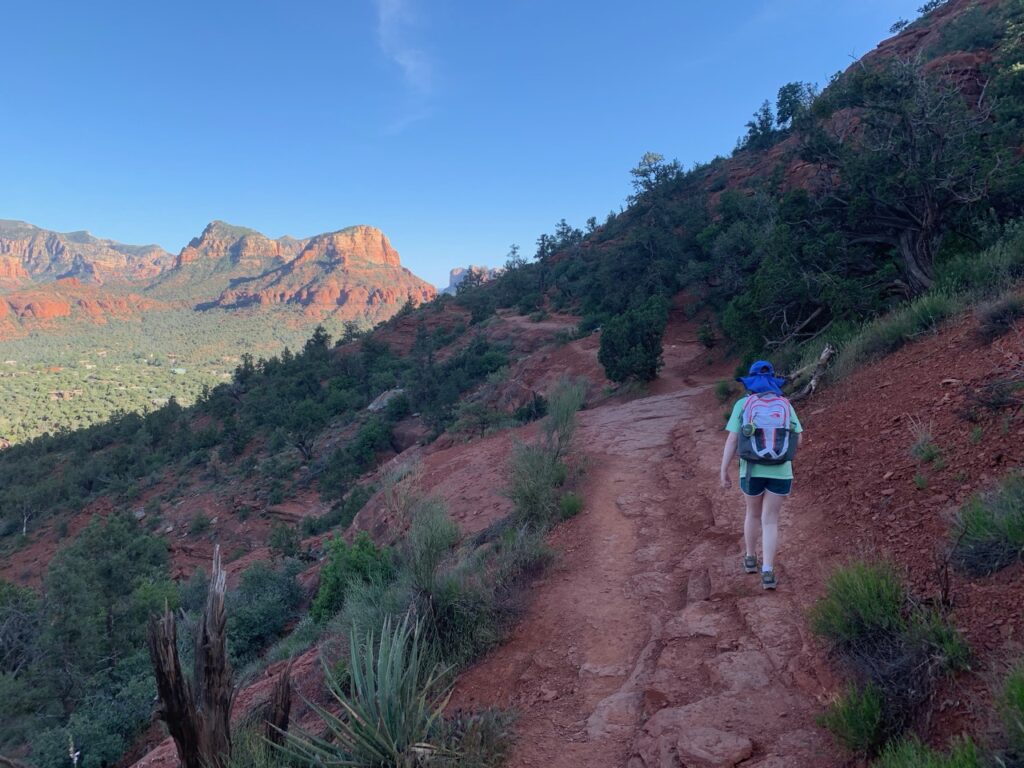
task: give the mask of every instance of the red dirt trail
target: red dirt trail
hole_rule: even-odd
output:
[[[587,509],[554,532],[551,543],[562,552],[556,566],[534,589],[527,610],[508,641],[468,671],[458,683],[452,707],[510,706],[519,716],[511,768],[601,766],[747,766],[765,768],[836,765],[844,762],[814,719],[834,680],[809,636],[803,613],[820,588],[824,568],[818,565],[820,515],[801,506],[799,492],[782,515],[779,591],[762,592],[758,578],[741,572],[742,501],[737,491],[720,491],[716,479],[722,444],[722,409],[711,392],[715,370],[706,366],[692,327],[671,324],[666,339],[666,367],[650,395],[626,402],[609,402],[580,414],[579,443],[590,465],[582,489]]]

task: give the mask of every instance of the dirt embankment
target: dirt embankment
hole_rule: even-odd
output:
[[[970,495],[989,488],[1024,462],[1024,423],[1019,396],[1011,391],[998,408],[1000,382],[1024,382],[1024,328],[1018,327],[991,345],[980,341],[976,334],[977,321],[969,315],[937,335],[912,344],[875,365],[862,368],[840,384],[828,388],[810,404],[804,420],[815,442],[801,458],[802,504],[822,511],[823,523],[820,555],[824,562],[839,562],[853,556],[885,556],[899,565],[918,596],[938,600],[942,597],[943,560],[950,546],[950,518]],[[966,731],[979,738],[999,740],[1000,723],[992,705],[994,686],[1002,685],[1006,665],[1024,657],[1024,619],[1018,606],[1024,605],[1024,567],[1019,563],[988,577],[975,578],[949,569],[949,597],[952,602],[951,620],[965,634],[974,656],[971,672],[946,683],[937,696],[931,722],[920,724],[937,746],[952,734]],[[929,433],[939,458],[928,461],[917,460],[909,450],[922,431]]]

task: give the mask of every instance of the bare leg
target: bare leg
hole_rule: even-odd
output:
[[[755,554],[756,550],[758,530],[758,526],[762,516],[762,503],[764,499],[764,494],[757,496],[750,496],[744,495],[746,507],[746,513],[744,525],[745,554],[750,555]]]
[[[774,560],[776,552],[778,539],[778,524],[780,512],[786,497],[765,492],[761,522],[763,545],[763,563],[765,567],[774,568]]]

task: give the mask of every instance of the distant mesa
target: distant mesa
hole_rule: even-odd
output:
[[[288,236],[272,239],[255,230],[218,221],[211,222],[175,256],[155,245],[135,246],[97,238],[86,232],[56,233],[21,221],[0,220],[0,322],[9,333],[38,322],[63,318],[104,322],[107,316],[128,317],[135,311],[169,309],[273,311],[281,307],[292,307],[309,321],[327,318],[383,320],[411,300],[415,305],[433,299],[437,290],[402,266],[400,256],[381,230],[363,224],[303,239]]]
[[[469,265],[466,267],[457,267],[450,270],[449,285],[441,292],[446,294],[453,295],[457,292],[458,286],[471,275],[477,276],[484,282],[495,278],[504,272],[503,268],[492,268],[484,266],[474,265]]]
[[[436,294],[435,288],[401,266],[400,257],[382,231],[370,226],[360,225],[294,242],[300,248],[294,258],[249,279],[236,281],[206,308],[218,307],[227,309],[271,305],[290,305],[302,308],[305,315],[319,319],[332,315],[346,320],[361,317],[379,318],[391,314],[411,299],[415,305],[431,300]]]

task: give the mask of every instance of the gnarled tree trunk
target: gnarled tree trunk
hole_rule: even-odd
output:
[[[197,629],[193,681],[188,680],[182,672],[177,650],[176,620],[167,607],[162,616],[151,619],[148,636],[149,651],[154,668],[160,702],[159,716],[164,720],[173,739],[183,768],[220,768],[225,765],[231,753],[230,715],[235,693],[226,645],[226,614],[224,602],[226,587],[226,575],[221,565],[219,546],[214,549],[213,570],[205,609]]]

